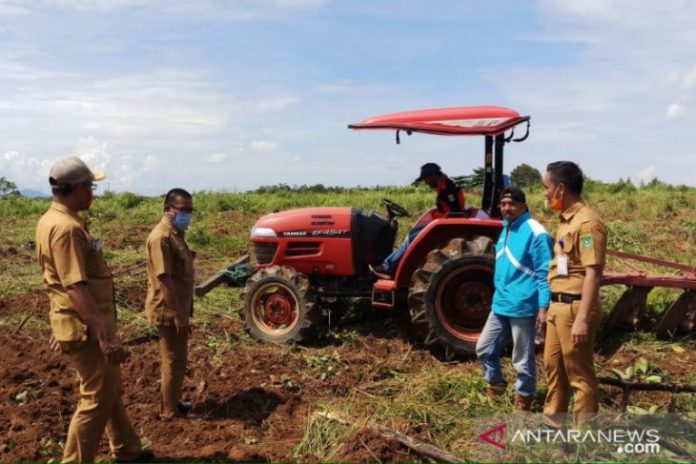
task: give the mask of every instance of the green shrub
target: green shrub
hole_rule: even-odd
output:
[[[186,234],[187,241],[193,246],[204,247],[210,244],[212,240],[212,236],[203,225],[197,225],[199,226],[194,226],[189,229]]]
[[[4,198],[0,199],[0,217],[22,216],[41,215],[47,210],[50,204],[50,199],[34,199],[23,196],[9,196]]]
[[[124,209],[132,209],[136,207],[146,200],[146,198],[140,195],[130,192],[125,192],[116,196],[116,201],[119,206]]]

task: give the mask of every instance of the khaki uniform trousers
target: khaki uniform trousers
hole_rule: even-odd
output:
[[[588,318],[588,338],[584,343],[574,344],[572,340],[572,327],[580,306],[579,299],[571,304],[552,302],[547,317],[547,328],[544,352],[544,361],[548,390],[544,407],[544,419],[550,425],[561,428],[568,410],[571,391],[575,394],[574,402],[575,426],[579,426],[596,415],[599,410],[597,377],[594,370],[593,351],[595,333],[601,320],[601,308],[598,303],[591,309]]]
[[[93,462],[105,428],[113,457],[118,460],[132,460],[138,457],[142,450],[141,444],[130,422],[121,399],[122,387],[119,365],[107,364],[97,341],[82,341],[80,342],[61,342],[62,351],[68,355],[72,366],[76,369],[80,383],[80,400],[70,423],[62,461],[67,462]]]
[[[178,405],[181,398],[183,384],[187,363],[188,333],[177,334],[176,329],[174,325],[158,325],[160,352],[161,388],[160,412],[161,418],[170,418],[178,415]]]

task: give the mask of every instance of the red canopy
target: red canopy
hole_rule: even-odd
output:
[[[462,107],[408,111],[373,117],[356,124],[348,125],[352,129],[388,129],[403,130],[409,132],[420,132],[443,135],[498,135],[522,122],[529,121],[530,116],[522,116],[514,110],[506,108],[493,106],[479,106],[475,107]]]

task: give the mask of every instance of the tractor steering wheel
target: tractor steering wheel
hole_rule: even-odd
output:
[[[410,217],[411,215],[406,209],[388,199],[383,199],[382,202],[387,209],[391,216],[396,217]]]

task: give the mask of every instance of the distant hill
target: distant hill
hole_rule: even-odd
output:
[[[47,198],[51,197],[51,195],[47,193],[31,189],[20,189],[20,191],[21,195],[32,198]]]

